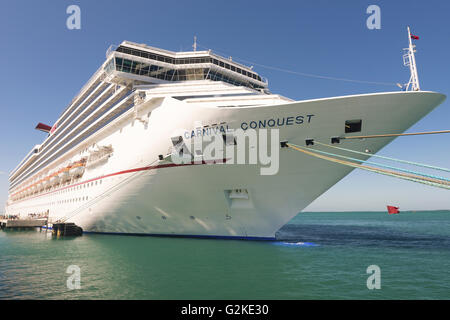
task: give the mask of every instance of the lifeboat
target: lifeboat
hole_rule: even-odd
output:
[[[66,170],[61,171],[58,175],[59,178],[61,182],[63,182],[69,179],[70,178],[68,170],[64,169]]]
[[[87,166],[89,167],[94,166],[105,163],[109,158],[112,155],[113,149],[111,145],[107,146],[98,146],[98,149],[90,151],[90,154],[87,160]]]
[[[53,186],[59,183],[59,182],[61,178],[57,175],[53,175],[55,176],[52,176],[49,180],[50,185]]]
[[[69,170],[69,175],[73,177],[78,177],[82,175],[84,173],[85,167],[84,165],[78,164],[80,165],[76,165]]]

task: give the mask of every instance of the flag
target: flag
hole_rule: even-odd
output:
[[[419,36],[413,35],[411,33],[411,38],[415,40],[419,40]]]

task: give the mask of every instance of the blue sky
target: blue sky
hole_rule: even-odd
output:
[[[0,205],[2,209],[7,196],[8,182],[7,175],[35,144],[40,143],[46,135],[33,129],[37,122],[52,124],[82,86],[105,59],[105,52],[109,45],[128,40],[174,51],[191,50],[193,36],[197,34],[198,44],[231,56],[237,61],[241,59],[254,62],[256,71],[268,79],[271,91],[298,100],[352,94],[399,90],[394,87],[335,81],[303,77],[260,67],[256,63],[301,72],[336,77],[383,82],[406,82],[409,76],[408,69],[402,66],[402,48],[407,46],[406,26],[410,25],[414,34],[420,35],[416,57],[422,89],[440,92],[448,95],[450,91],[450,59],[450,25],[448,21],[450,1],[267,1],[263,0],[253,1],[108,1],[45,0],[33,1],[10,0],[0,2],[0,29],[2,69],[0,73],[2,134],[0,142]],[[384,210],[387,203],[400,205],[402,209],[450,209],[450,195],[448,191],[356,170],[306,208],[310,210]],[[380,154],[449,168],[450,134],[399,138],[383,149]],[[448,100],[411,128],[408,132],[450,129],[450,103]],[[66,8],[73,3],[81,7],[81,30],[69,30],[66,26]],[[366,26],[366,7],[376,3],[381,9],[381,30],[369,30]]]

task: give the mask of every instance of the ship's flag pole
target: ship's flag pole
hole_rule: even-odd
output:
[[[420,89],[419,80],[416,66],[415,55],[414,56],[415,49],[415,45],[413,45],[412,40],[413,39],[418,40],[419,38],[418,36],[414,35],[412,35],[410,31],[410,27],[408,26],[407,28],[408,32],[409,46],[407,55],[408,57],[408,63],[410,70],[411,75],[409,83],[407,85],[406,89],[407,91],[409,87],[411,84],[411,90],[415,91],[419,91]]]

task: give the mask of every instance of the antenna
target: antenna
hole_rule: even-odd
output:
[[[193,51],[196,51],[197,47],[197,38],[198,37],[194,36],[194,42],[192,48],[193,46]]]
[[[406,83],[405,91],[419,91],[420,89],[419,81],[418,76],[416,65],[415,57],[414,53],[416,52],[415,48],[416,46],[412,44],[412,38],[414,37],[414,39],[418,39],[417,35],[412,37],[409,26],[407,28],[408,32],[409,46],[410,47],[403,49],[408,51],[403,56],[404,65],[409,66],[410,70],[410,78],[407,84]]]

